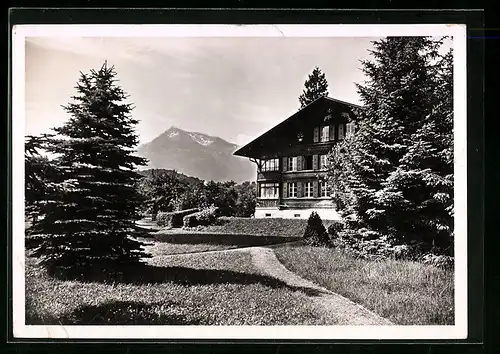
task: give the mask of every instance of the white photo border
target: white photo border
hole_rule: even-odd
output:
[[[409,24],[365,25],[349,24],[345,25],[14,25],[12,32],[12,212],[12,312],[14,338],[103,339],[150,339],[195,340],[199,339],[302,340],[369,340],[402,339],[407,340],[466,339],[468,331],[467,270],[467,96],[466,85],[466,24]],[[449,36],[453,38],[454,60],[454,146],[455,161],[454,172],[455,232],[455,325],[435,326],[196,326],[67,326],[25,325],[25,300],[24,189],[25,84],[25,37],[311,37],[383,37],[387,36]]]

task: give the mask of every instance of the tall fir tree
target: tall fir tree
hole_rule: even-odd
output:
[[[82,73],[76,87],[77,94],[64,109],[70,114],[70,118],[62,127],[54,128],[55,134],[47,141],[46,148],[55,156],[53,163],[58,169],[59,174],[51,176],[51,182],[56,186],[46,198],[43,209],[44,218],[33,225],[32,233],[40,235],[42,241],[35,247],[34,254],[41,257],[43,263],[52,268],[86,268],[90,266],[109,267],[139,262],[142,257],[147,256],[142,247],[142,243],[135,238],[140,234],[134,223],[139,218],[138,207],[142,200],[135,187],[141,176],[135,170],[137,166],[146,164],[146,160],[133,155],[138,139],[134,129],[138,121],[131,117],[132,104],[125,103],[127,96],[121,88],[115,84],[116,71],[106,63],[97,71],[92,69],[89,74]]]
[[[305,88],[304,88],[302,93],[299,97],[299,101],[302,108],[319,98],[328,95],[328,84],[326,79],[326,75],[318,68],[320,67],[315,67],[304,84]]]
[[[50,183],[50,175],[57,174],[57,166],[51,163],[47,157],[42,155],[40,151],[44,151],[44,146],[48,135],[40,136],[27,136],[25,142],[25,198],[26,216],[31,218],[32,222],[36,222],[42,211],[41,206],[53,187]]]
[[[330,157],[333,169],[330,174],[344,208],[344,212],[354,219],[358,229],[369,230],[370,234],[389,236],[398,242],[421,241],[429,246],[438,244],[441,250],[449,246],[450,224],[452,209],[450,205],[453,168],[452,160],[451,99],[449,67],[451,54],[440,60],[438,51],[443,41],[422,37],[390,37],[373,43],[373,61],[362,61],[362,69],[369,80],[363,85],[358,85],[358,91],[365,106],[357,112],[357,133],[335,148]]]
[[[434,66],[434,77],[436,81],[432,111],[424,117],[421,127],[413,134],[412,139],[413,143],[401,160],[399,168],[391,173],[382,192],[389,195],[395,191],[400,191],[407,201],[408,206],[406,216],[411,222],[411,231],[412,239],[416,238],[440,252],[452,254],[453,250],[453,186],[453,83],[453,56],[451,51],[437,60]]]

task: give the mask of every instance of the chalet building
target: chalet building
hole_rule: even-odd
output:
[[[297,218],[308,218],[312,211],[316,211],[322,219],[331,220],[340,219],[333,197],[333,190],[326,184],[327,170],[327,155],[335,144],[354,132],[353,109],[359,106],[327,97],[322,97],[309,104],[273,128],[233,153],[239,156],[246,157],[257,164],[257,180],[258,196],[255,217],[260,218],[270,217]]]

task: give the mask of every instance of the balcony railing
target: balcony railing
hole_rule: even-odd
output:
[[[277,199],[271,199],[261,198],[257,198],[256,206],[258,207],[265,208],[269,207],[270,208],[274,207],[278,207],[279,203],[279,200]]]
[[[302,170],[298,171],[288,171],[283,173],[282,175],[282,179],[285,180],[293,180],[299,178],[317,178],[325,176],[327,171],[325,170]]]
[[[283,198],[280,203],[280,208],[284,209],[291,208],[329,208],[336,207],[336,203],[333,199],[329,198]]]
[[[314,178],[323,177],[327,174],[327,170],[324,169],[320,170],[311,170],[289,171],[283,172],[277,171],[273,171],[257,172],[257,181],[271,181],[288,180],[292,180],[298,178]]]
[[[268,180],[272,181],[272,180],[276,181],[279,179],[280,175],[280,171],[278,170],[274,171],[262,171],[257,173],[257,180]]]

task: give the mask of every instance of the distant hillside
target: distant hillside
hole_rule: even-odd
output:
[[[151,175],[153,170],[157,172],[163,172],[172,175],[176,176],[180,181],[185,182],[191,185],[195,185],[201,183],[205,182],[204,181],[198,178],[186,175],[178,172],[174,170],[162,169],[145,169],[147,170],[143,170],[139,171],[140,174],[144,176],[149,176]]]
[[[220,138],[207,135],[202,133],[185,131],[176,127],[171,127],[150,142],[139,146],[138,151],[139,155],[149,160],[148,168],[175,170],[186,175],[196,177],[204,180],[225,181],[232,180],[236,182],[253,181],[256,177],[256,169],[254,164],[242,157],[234,156],[233,152],[239,147]]]

